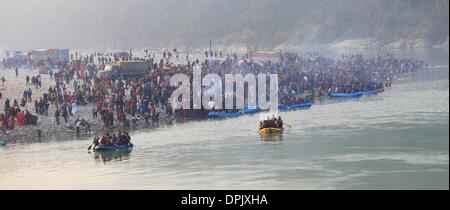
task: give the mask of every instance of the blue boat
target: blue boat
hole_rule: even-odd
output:
[[[0,147],[3,146],[7,145],[6,144],[6,141],[2,139],[0,139]]]
[[[221,116],[220,113],[221,112],[211,111],[210,111],[207,116],[210,118],[219,118]]]
[[[254,107],[256,108],[247,108],[243,110],[242,109],[242,114],[252,114],[260,112],[260,108],[258,107]]]
[[[378,93],[378,89],[364,89],[363,93],[362,91],[363,95],[370,95],[377,94]]]
[[[262,111],[262,109],[261,108],[257,106],[256,108],[247,108],[240,111],[231,112],[219,111],[221,112],[213,111],[209,112],[208,115],[209,118],[222,118],[235,117],[246,114],[253,114]],[[312,106],[312,102],[305,102],[307,103],[289,105],[281,104],[279,104],[278,109],[282,111],[286,110],[308,108]]]
[[[341,98],[349,98],[356,97],[360,97],[364,94],[361,92],[356,92],[354,93],[333,93],[329,94],[332,96],[330,97]]]
[[[278,109],[282,111],[287,110],[294,109],[298,109],[309,108],[313,105],[312,104],[311,102],[304,102],[306,103],[297,104],[287,105],[283,104],[279,104]]]
[[[286,105],[284,104],[279,104],[278,107],[279,110],[286,110],[290,108]]]
[[[129,144],[113,145],[99,145],[96,147],[94,147],[94,151],[120,151],[131,150],[133,148],[133,144],[131,143],[127,143]]]
[[[220,118],[235,117],[240,116],[242,113],[238,111],[234,112],[227,112],[223,111],[219,112],[213,111],[211,112],[209,112],[208,115],[209,118]]]
[[[288,109],[295,109],[310,108],[312,105],[312,103],[308,102],[305,103],[299,104],[288,105],[288,107],[287,105]]]

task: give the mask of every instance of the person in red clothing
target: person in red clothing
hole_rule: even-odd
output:
[[[99,143],[100,145],[104,145],[106,142],[106,138],[107,137],[104,136],[100,137]]]
[[[67,103],[70,104],[72,103],[72,99],[74,98],[72,96],[69,91],[69,94],[65,97],[67,97]]]
[[[22,111],[18,113],[17,116],[17,121],[19,126],[24,126],[24,112]]]

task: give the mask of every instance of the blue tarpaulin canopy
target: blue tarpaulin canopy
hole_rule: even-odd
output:
[[[62,49],[58,51],[58,59],[62,61],[66,60],[67,62],[69,59],[69,49]]]

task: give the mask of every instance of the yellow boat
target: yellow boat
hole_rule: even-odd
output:
[[[262,128],[259,130],[260,134],[264,135],[269,134],[280,134],[284,131],[283,130],[282,128],[271,127],[267,127],[269,128]]]

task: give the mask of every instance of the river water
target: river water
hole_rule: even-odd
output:
[[[331,101],[315,104],[308,110],[281,112],[284,122],[293,125],[281,137],[261,138],[257,131],[259,114],[224,120],[205,120],[165,126],[152,130],[132,133],[132,140],[135,146],[130,154],[101,155],[87,152],[91,139],[66,140],[56,139],[29,144],[10,144],[0,149],[0,189],[449,189],[449,82],[448,49],[394,53],[406,57],[420,57],[434,66],[427,70],[403,75],[381,94],[350,100]]]

